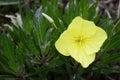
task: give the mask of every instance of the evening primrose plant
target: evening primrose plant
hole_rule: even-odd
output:
[[[96,11],[96,7],[98,10],[98,1],[92,3],[88,2],[91,0],[69,0],[66,4],[61,2],[60,0],[41,0],[39,8],[34,3],[32,8],[26,7],[25,11],[21,9],[20,5],[20,13],[15,15],[10,15],[8,14],[4,17],[8,18],[10,23],[5,23],[6,30],[0,32],[0,80],[101,80],[111,78],[118,80],[120,65],[119,67],[120,55],[120,19],[109,19],[107,16]],[[37,3],[38,0],[33,0]],[[110,76],[114,74],[117,76]]]

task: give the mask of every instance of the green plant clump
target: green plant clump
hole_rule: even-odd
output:
[[[107,16],[96,11],[96,9],[98,5],[98,1],[94,2],[95,3],[90,3],[90,0],[71,0],[65,5],[58,0],[42,0],[40,4],[40,7],[38,8],[34,5],[31,9],[27,7],[26,11],[22,11],[21,6],[19,9],[19,15],[18,12],[15,16],[11,15],[6,15],[6,17],[11,19],[11,23],[6,25],[7,27],[6,31],[1,31],[0,34],[0,80],[119,80],[120,78],[119,74],[120,72],[120,23],[120,19],[114,19],[110,18]],[[108,36],[107,40],[105,42],[101,48],[99,52],[97,52],[95,61],[87,68],[83,68],[80,64],[71,57],[67,57],[62,55],[57,51],[55,47],[55,43],[58,38],[62,32],[66,30],[68,26],[71,22],[76,16],[80,16],[85,19],[88,20],[92,21],[98,26],[105,30]],[[49,21],[44,15],[43,17],[43,13],[48,15],[53,21]]]

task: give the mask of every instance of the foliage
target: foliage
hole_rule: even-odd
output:
[[[20,11],[22,18],[22,22],[20,26],[19,22],[19,19],[16,23],[17,25],[13,24],[13,21],[10,25],[9,23],[7,30],[0,33],[0,79],[3,80],[18,80],[16,79],[23,80],[101,80],[103,76],[103,75],[107,77],[114,73],[119,73],[120,50],[120,19],[115,19],[117,20],[110,19],[106,16],[103,15],[96,12],[96,8],[98,4],[97,0],[94,4],[90,4],[89,0],[70,0],[68,4],[64,6],[61,6],[62,2],[61,4],[59,0],[53,0],[49,1],[45,0],[42,0],[41,7],[37,9],[34,5],[31,11],[29,8],[23,13],[21,8]],[[58,38],[61,33],[67,28],[69,24],[75,16],[80,16],[85,19],[93,21],[98,26],[99,26],[104,29],[107,33],[109,38],[106,41],[99,52],[98,51],[96,59],[92,65],[91,65],[86,69],[82,68],[80,64],[75,61],[70,57],[66,57],[58,53],[54,46],[55,42]],[[55,26],[42,16],[42,13],[45,13],[51,17],[54,21],[54,22],[57,27],[57,29],[53,28]],[[117,77],[116,80],[118,79]]]

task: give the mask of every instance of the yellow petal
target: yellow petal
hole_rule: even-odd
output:
[[[107,36],[106,32],[102,29],[98,27],[96,27],[96,33],[88,39],[85,40],[84,45],[84,50],[87,51],[85,52],[89,54],[94,53],[99,51],[104,41],[106,40]]]
[[[83,58],[81,62],[81,64],[84,68],[87,68],[95,60],[95,56],[96,54],[95,53],[94,54],[93,53],[88,55],[88,54],[81,54],[81,56],[80,57]],[[83,58],[84,57],[84,58]]]
[[[68,30],[71,34],[77,37],[80,36],[78,37],[83,37],[84,38],[89,37],[95,34],[96,30],[95,25],[92,21],[85,20],[80,17],[77,17],[74,19],[73,20],[70,25],[69,24]]]
[[[69,56],[68,49],[68,48],[72,46],[71,43],[72,42],[71,37],[67,31],[64,31],[56,42],[55,45],[56,49],[62,54],[65,56]]]
[[[88,54],[84,51],[85,50],[81,48],[83,47],[80,48],[76,46],[72,47],[72,49],[69,49],[69,52],[72,58],[73,57],[77,62],[81,63],[81,65],[85,68],[87,68],[95,59],[95,55],[97,54],[93,53],[95,54],[91,53],[93,54]]]
[[[68,30],[72,35],[77,37],[76,34],[79,35],[83,32],[81,31],[82,29],[82,21],[83,21],[81,17],[77,17],[74,19],[73,20],[69,26],[68,25]]]

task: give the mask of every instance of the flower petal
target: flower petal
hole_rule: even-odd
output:
[[[104,41],[106,40],[107,36],[106,32],[102,29],[98,27],[95,28],[97,29],[95,34],[88,39],[86,39],[84,43],[85,43],[84,46],[84,50],[87,51],[85,52],[89,54],[94,53],[99,51]]]
[[[87,68],[95,59],[95,54],[96,56],[95,52],[93,55],[93,53],[88,55],[89,54],[85,54],[83,53],[82,55],[82,52],[80,58],[82,58],[81,65],[85,68]]]
[[[70,25],[69,25],[67,30],[74,36],[76,36],[76,34],[79,35],[83,32],[81,31],[83,26],[82,25],[83,21],[82,23],[83,19],[81,17],[77,17],[74,19],[73,20]]]
[[[56,42],[55,45],[56,49],[62,54],[65,56],[69,56],[68,49],[68,48],[72,46],[71,44],[72,40],[71,37],[67,31],[64,31]]]
[[[97,54],[93,53],[95,54],[91,53],[93,54],[86,54],[86,53],[82,47],[80,48],[76,47],[78,46],[75,47],[76,46],[72,47],[74,49],[69,49],[69,52],[72,58],[73,57],[77,62],[81,63],[81,65],[85,68],[87,68],[95,59],[95,55]]]
[[[84,38],[89,37],[95,34],[96,30],[95,25],[92,21],[85,20],[80,17],[77,17],[74,19],[73,20],[69,26],[68,29],[68,31],[76,37],[77,37],[76,35],[80,36],[79,37],[83,37]]]

